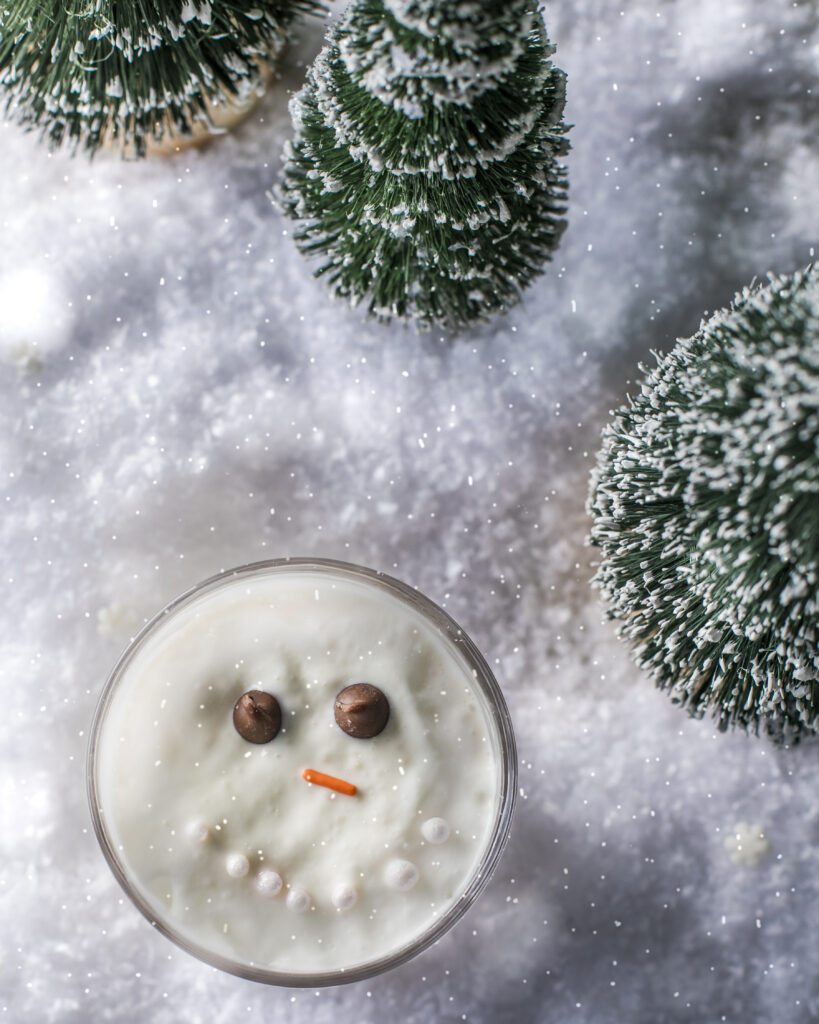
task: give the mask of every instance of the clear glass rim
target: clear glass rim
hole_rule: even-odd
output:
[[[252,981],[287,987],[319,987],[349,983],[369,978],[409,961],[434,943],[464,915],[484,889],[508,841],[517,788],[517,751],[510,715],[499,685],[480,651],[452,617],[423,594],[392,576],[366,567],[333,559],[293,557],[252,562],[220,572],[198,583],[165,606],[131,640],[110,673],[97,704],[89,736],[86,766],[87,792],[94,831],[108,865],[127,896],[153,927],[188,953],[218,969]],[[163,621],[205,592],[216,589],[236,579],[260,573],[276,573],[290,571],[337,575],[374,582],[415,609],[457,648],[471,670],[476,685],[483,696],[496,733],[500,763],[500,791],[492,834],[473,877],[457,901],[428,929],[411,942],[385,956],[347,967],[322,972],[296,973],[247,964],[215,953],[187,938],[161,917],[131,882],[103,819],[97,775],[97,748],[100,734],[119,681],[137,652]]]

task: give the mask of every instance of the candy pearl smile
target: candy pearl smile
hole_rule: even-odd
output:
[[[305,769],[302,773],[303,779],[310,783],[323,786],[345,795],[352,796],[356,795],[357,791],[357,787],[353,784],[341,779],[310,769]]]

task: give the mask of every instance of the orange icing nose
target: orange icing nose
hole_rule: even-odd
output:
[[[353,796],[357,794],[357,788],[355,785],[338,778],[310,769],[305,769],[301,776],[308,782],[315,784],[320,785],[346,795]]]

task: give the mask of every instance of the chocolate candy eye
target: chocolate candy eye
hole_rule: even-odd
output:
[[[387,724],[390,713],[390,707],[386,696],[379,688],[367,683],[357,683],[348,686],[341,690],[335,699],[334,708],[335,719],[342,731],[355,738],[371,738],[379,734]]]
[[[252,689],[243,694],[236,703],[233,710],[233,723],[237,731],[244,739],[256,744],[268,743],[275,738],[281,728],[281,708],[276,698],[267,692]]]

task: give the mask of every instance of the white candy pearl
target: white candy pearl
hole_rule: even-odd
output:
[[[419,870],[412,862],[401,859],[394,859],[387,866],[385,873],[385,881],[391,887],[401,891],[407,891],[413,888],[419,878]]]
[[[295,913],[302,914],[309,910],[312,901],[309,893],[301,887],[294,886],[290,888],[286,900],[286,905],[289,910]]]
[[[186,836],[193,844],[202,845],[206,843],[210,836],[210,829],[206,822],[199,820],[193,820],[186,826]]]
[[[233,853],[227,856],[225,864],[227,872],[233,878],[241,878],[246,876],[249,871],[249,860],[244,854],[238,853]]]
[[[358,896],[355,888],[351,885],[344,883],[340,883],[334,888],[331,897],[333,905],[339,910],[347,910],[351,908],[356,904]]]
[[[283,881],[280,875],[274,870],[264,869],[258,872],[255,881],[255,887],[260,894],[270,897],[274,897],[279,894],[283,886]]]
[[[430,843],[436,845],[444,843],[450,837],[450,828],[448,822],[444,819],[440,817],[433,817],[424,822],[421,827],[421,831],[424,838]]]

